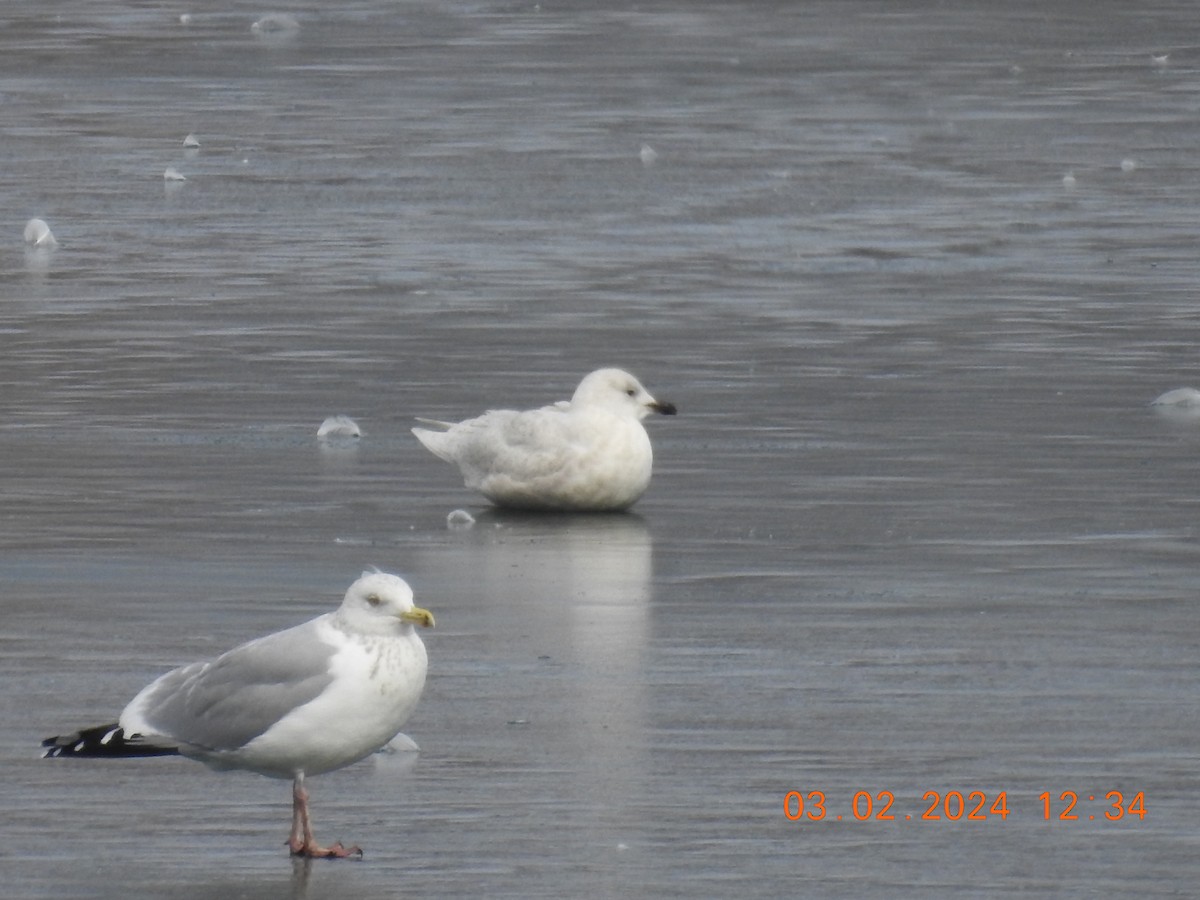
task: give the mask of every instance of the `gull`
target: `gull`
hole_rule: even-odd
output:
[[[653,456],[650,440],[641,420],[651,413],[675,415],[675,405],[652,397],[634,376],[620,369],[606,368],[592,372],[581,381],[571,400],[527,411],[494,410],[458,423],[421,419],[417,420],[441,430],[414,427],[413,434],[435,455],[458,466],[468,488],[478,491],[498,506],[522,509],[568,511],[618,511],[628,508],[642,496],[650,482]]]
[[[293,781],[293,821],[288,843],[292,856],[336,858],[363,854],[357,846],[319,846],[313,834],[304,779],[362,760],[394,739],[418,702],[426,678],[427,654],[414,626],[433,627],[435,618],[427,610],[414,606],[411,588],[397,575],[367,571],[350,586],[339,608],[305,623],[240,645],[211,661],[190,664],[164,674],[137,694],[114,723],[44,740],[45,757],[151,756],[178,753],[217,770],[240,769]]]

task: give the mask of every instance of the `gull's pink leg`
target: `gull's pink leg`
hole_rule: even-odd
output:
[[[315,840],[308,809],[309,796],[304,786],[304,773],[297,773],[293,783],[293,822],[288,844],[291,855],[312,858],[343,858],[351,856],[362,857],[362,851],[358,846],[344,847],[340,841],[329,847],[321,847]]]
[[[302,776],[297,776],[293,783],[293,817],[290,835],[287,843],[293,855],[299,855],[305,843],[304,830],[305,826],[307,793],[302,785]]]

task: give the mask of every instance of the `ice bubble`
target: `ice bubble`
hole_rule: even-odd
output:
[[[270,13],[260,18],[251,25],[251,31],[258,36],[266,38],[288,38],[294,36],[300,29],[300,23],[293,15],[286,13]]]
[[[1200,391],[1192,388],[1177,388],[1169,391],[1161,395],[1151,402],[1152,406],[1172,407],[1182,409],[1195,409],[1200,410]]]
[[[1062,183],[1064,188],[1071,189],[1076,186],[1076,179],[1072,171],[1068,171],[1062,178]]]
[[[346,415],[335,415],[326,418],[319,427],[317,434],[318,438],[341,437],[360,438],[362,433],[357,423],[350,417]]]
[[[187,149],[194,149],[200,147],[200,143],[197,137],[194,133],[188,133],[183,140],[183,147]]]
[[[26,224],[24,230],[24,241],[28,244],[40,247],[54,247],[59,243],[51,231],[47,222],[39,218],[32,218]]]
[[[640,159],[643,165],[647,167],[654,165],[658,157],[657,153],[649,144],[643,144],[640,149],[639,154]]]
[[[186,180],[185,176],[173,167],[169,167],[164,171],[163,176],[164,180],[168,181],[181,182]]]
[[[1169,53],[1165,53],[1160,55],[1152,55],[1151,59],[1153,64],[1157,66],[1166,66],[1169,62]]]
[[[191,14],[187,13],[184,13],[179,16],[179,21],[181,25],[187,26],[192,24],[193,18]]]
[[[1121,161],[1120,165],[1121,171],[1127,173],[1135,171],[1137,167],[1137,162],[1129,157]]]
[[[1180,388],[1166,392],[1151,402],[1151,406],[1157,414],[1165,419],[1190,426],[1200,421],[1200,391],[1192,388]]]
[[[390,741],[386,744],[377,752],[389,754],[396,753],[419,752],[419,745],[409,736],[400,732]]]
[[[467,511],[463,509],[455,509],[447,515],[447,527],[453,529],[470,529],[475,523],[475,518]]]

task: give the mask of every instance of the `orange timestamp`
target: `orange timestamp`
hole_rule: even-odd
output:
[[[853,794],[844,813],[831,808],[825,792],[792,790],[785,793],[783,800],[784,817],[790,821],[971,821],[1006,820],[1015,809],[1010,809],[1008,791],[1002,790],[997,792],[948,790],[944,791],[928,790],[923,793],[919,806],[898,808],[894,792],[859,790]],[[1094,793],[1083,795],[1070,789],[1054,795],[1048,790],[1036,796],[1037,805],[1029,804],[1029,808],[1039,811],[1045,821],[1116,821],[1129,818],[1144,820],[1147,814],[1144,790],[1127,797],[1123,791],[1112,790],[1100,796]],[[1025,812],[1028,798],[1022,797],[1019,806]]]

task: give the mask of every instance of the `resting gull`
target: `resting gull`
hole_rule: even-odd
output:
[[[432,627],[435,619],[427,610],[414,606],[411,588],[400,577],[382,572],[367,572],[350,586],[339,608],[305,623],[243,644],[209,662],[198,662],[168,672],[143,689],[122,711],[119,722],[45,740],[45,756],[147,756],[178,752],[218,770],[242,769],[293,781],[293,823],[288,845],[293,855],[307,857],[362,856],[359,847],[319,846],[312,833],[305,779],[361,760],[391,741],[417,705],[426,678],[427,654],[414,626]]]
[[[525,509],[571,511],[616,511],[628,508],[642,496],[650,482],[653,456],[650,440],[641,420],[651,413],[675,415],[675,404],[655,400],[633,375],[618,369],[608,368],[592,372],[581,381],[570,401],[527,411],[494,410],[458,423],[418,420],[441,430],[414,427],[413,432],[429,451],[460,468],[467,487],[478,491],[498,506]]]

